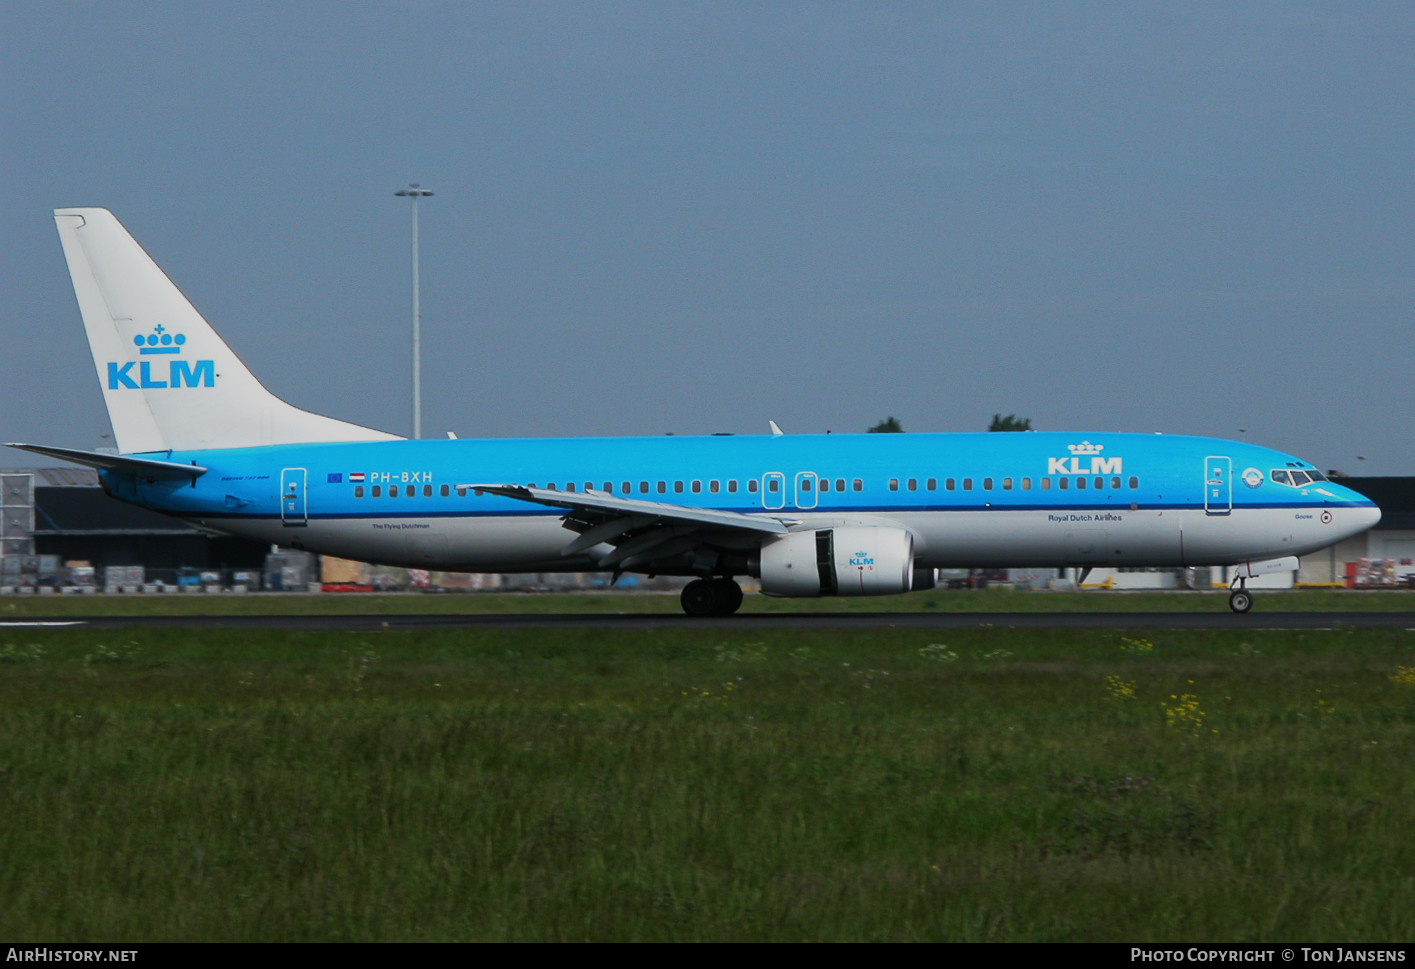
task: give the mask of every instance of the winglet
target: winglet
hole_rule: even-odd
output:
[[[773,420],[768,421],[771,434],[774,437],[784,436],[784,433],[777,423]]]

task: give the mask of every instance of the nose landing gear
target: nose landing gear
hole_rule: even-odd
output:
[[[1239,585],[1231,590],[1229,601],[1229,606],[1232,611],[1240,614],[1247,613],[1251,608],[1253,603],[1252,596],[1246,589],[1246,579],[1240,578],[1235,580]]]

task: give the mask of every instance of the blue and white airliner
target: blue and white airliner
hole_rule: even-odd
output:
[[[794,597],[885,595],[931,587],[934,569],[948,567],[1240,566],[1229,603],[1239,613],[1252,606],[1245,578],[1297,567],[1296,558],[1368,529],[1381,517],[1377,506],[1294,456],[1239,442],[1195,437],[1106,433],[786,435],[736,436],[578,439],[414,440],[307,412],[274,396],[262,385],[109,211],[71,207],[54,213],[119,454],[22,444],[12,446],[96,468],[109,495],[209,528],[273,544],[399,566],[473,572],[602,571],[692,576],[681,597],[689,615],[731,615],[743,602],[736,576],[754,577],[766,595]]]

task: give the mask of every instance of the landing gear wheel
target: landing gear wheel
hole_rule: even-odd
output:
[[[717,615],[717,592],[709,581],[698,579],[687,584],[681,591],[680,601],[683,611],[689,616],[700,617]]]
[[[731,615],[737,612],[743,601],[743,593],[739,585],[730,578],[720,578],[711,581],[717,595],[719,606],[719,615]]]
[[[687,615],[697,617],[726,616],[735,613],[742,603],[743,595],[739,586],[730,577],[716,579],[697,579],[687,584],[681,592],[680,599],[683,610]]]
[[[1252,606],[1252,595],[1245,590],[1241,589],[1231,592],[1229,603],[1230,608],[1233,612],[1242,614],[1248,612]]]

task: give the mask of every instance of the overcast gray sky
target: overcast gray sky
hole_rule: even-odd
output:
[[[1159,431],[1249,438],[1352,473],[1415,475],[1415,5],[1400,3],[642,3],[0,2],[1,438],[93,448],[108,428],[49,210],[74,204],[110,207],[274,392],[303,407],[406,434],[411,427],[409,204],[392,193],[413,180],[438,194],[421,205],[425,434],[471,437],[763,432],[770,417],[790,432],[858,431],[891,414],[912,431],[984,430],[995,411],[1031,417],[1037,429]],[[1,451],[7,466],[33,463],[23,452]]]

